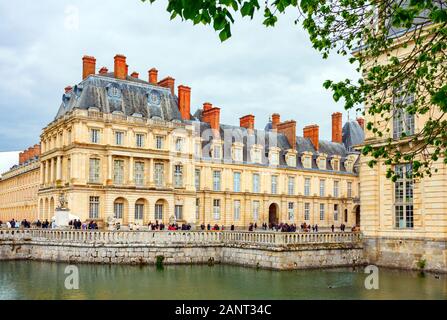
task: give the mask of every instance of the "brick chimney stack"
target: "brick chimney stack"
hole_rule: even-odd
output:
[[[332,142],[337,143],[341,143],[343,142],[342,135],[342,113],[338,112],[332,114]]]
[[[191,88],[186,86],[180,85],[178,88],[178,104],[180,113],[183,120],[190,120],[190,114],[191,94]]]
[[[175,93],[175,79],[171,77],[167,77],[162,80],[158,82],[158,85],[162,87],[168,88],[172,91],[171,92],[173,96]]]
[[[240,127],[246,128],[246,129],[250,130],[254,130],[255,124],[255,116],[251,114],[240,118]]]
[[[291,149],[296,150],[296,121],[292,120],[291,120],[280,123],[277,123],[276,128],[277,132],[285,135],[290,145]]]
[[[19,164],[21,165],[29,160],[34,158],[40,156],[40,146],[41,145],[37,144],[32,147],[30,147],[22,152],[19,153]]]
[[[360,118],[360,117],[356,119],[358,123],[363,130],[365,130],[365,122],[364,118]]]
[[[108,68],[104,67],[103,67],[99,70],[99,74],[103,75],[108,73]]]
[[[83,80],[87,78],[90,75],[94,75],[96,71],[96,60],[94,57],[90,56],[84,56],[82,60],[83,60]]]
[[[210,124],[211,128],[218,131],[220,128],[220,108],[214,107],[209,103],[204,103],[204,108],[202,112],[202,121]]]
[[[276,130],[278,125],[280,122],[280,115],[278,113],[274,113],[272,116],[272,129]]]
[[[132,78],[138,79],[139,77],[139,73],[137,72],[133,72],[131,75]]]
[[[317,125],[308,125],[310,126],[306,126],[303,130],[303,134],[304,138],[306,138],[310,139],[314,147],[318,152],[319,148],[319,126]]]
[[[116,79],[118,79],[125,80],[127,77],[127,73],[128,67],[126,63],[126,57],[123,55],[122,55],[119,54],[114,57],[114,75]]]
[[[158,83],[158,70],[154,68],[153,68],[148,71],[149,79],[149,83],[155,85]]]

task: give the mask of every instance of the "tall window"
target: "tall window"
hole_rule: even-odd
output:
[[[163,220],[163,205],[161,204],[156,204],[155,207],[155,219],[158,220]]]
[[[236,221],[240,220],[241,203],[240,200],[234,200],[234,220]]]
[[[175,208],[175,216],[176,220],[182,220],[183,218],[183,206],[181,205],[176,205]]]
[[[322,222],[325,218],[325,204],[320,204],[320,219]]]
[[[291,221],[295,220],[294,219],[294,204],[293,202],[289,202],[288,205],[288,219]]]
[[[174,187],[177,188],[182,188],[183,186],[183,166],[181,165],[175,165],[174,168]]]
[[[233,188],[234,192],[240,192],[241,190],[241,173],[239,172],[234,172],[233,177]]]
[[[91,158],[89,162],[90,162],[89,167],[89,182],[92,183],[99,183],[100,177],[100,160],[95,158]]]
[[[235,148],[233,149],[234,155],[233,157],[234,161],[241,162],[243,161],[242,153],[242,149],[240,148]]]
[[[99,204],[100,204],[98,196],[90,196],[89,201],[89,218],[92,219],[98,219],[99,217]]]
[[[221,159],[222,157],[222,147],[219,145],[214,145],[213,148],[213,158],[216,159]]]
[[[393,120],[393,139],[399,139],[404,136],[414,135],[415,127],[414,114],[410,114],[406,109],[408,107],[412,105],[414,101],[414,95],[406,90],[403,85],[399,89],[395,90],[393,100],[394,109]]]
[[[220,191],[221,189],[221,171],[213,171],[213,190],[216,191]]]
[[[213,202],[213,216],[214,220],[220,220],[220,199],[214,199]]]
[[[309,178],[305,178],[304,189],[304,195],[306,196],[310,196],[311,190],[311,179]]]
[[[395,168],[395,172],[398,178],[395,183],[394,190],[395,223],[395,227],[401,229],[410,228],[414,228],[413,205],[413,194],[414,184],[412,176],[412,164],[407,164],[405,165],[397,165]]]
[[[277,194],[277,188],[278,180],[278,176],[271,176],[271,193],[273,194]]]
[[[144,205],[142,204],[135,204],[135,220],[143,220]]]
[[[339,171],[340,169],[340,165],[338,160],[334,160],[333,163],[333,170],[335,171]]]
[[[90,132],[90,139],[91,143],[99,143],[100,133],[99,129],[91,129]]]
[[[327,182],[323,179],[321,179],[320,182],[320,197],[325,197],[326,192],[325,191],[325,182]]]
[[[177,138],[175,144],[175,151],[178,152],[182,152],[183,150],[183,138]]]
[[[253,182],[252,180],[253,184],[253,192],[255,193],[259,193],[260,191],[260,178],[259,174],[253,174],[252,176]]]
[[[352,182],[347,182],[347,194],[348,198],[351,198],[352,196]]]
[[[339,197],[339,181],[334,181],[333,187],[333,191],[334,197]]]
[[[261,163],[262,161],[261,150],[257,149],[254,149],[252,153],[253,157],[252,162],[255,163]]]
[[[156,149],[163,149],[164,141],[164,137],[162,136],[156,136],[155,140],[156,144]]]
[[[114,183],[120,185],[118,184],[123,184],[124,180],[124,161],[122,160],[115,160],[114,163]]]
[[[270,156],[271,165],[279,165],[279,154],[276,152],[272,152]]]
[[[334,204],[334,221],[338,221],[339,213],[339,206],[338,204]]]
[[[306,168],[311,168],[312,164],[311,165],[312,158],[308,156],[304,157],[303,163],[303,167]]]
[[[164,183],[164,164],[160,163],[156,163],[154,167],[154,177],[155,183],[157,187],[163,187]]]
[[[124,204],[120,202],[115,202],[114,205],[114,218],[117,219],[122,219],[123,217],[124,208]]]
[[[139,149],[140,148],[144,147],[144,134],[136,134],[136,145]]]
[[[196,198],[196,220],[199,220],[200,218],[200,199],[198,198]]]
[[[288,195],[294,195],[295,193],[295,177],[289,177],[288,180]]]
[[[259,219],[259,214],[260,202],[258,201],[253,201],[253,219],[254,221],[258,221]]]
[[[324,158],[320,158],[319,161],[319,168],[322,170],[326,170],[326,159]]]
[[[115,144],[119,146],[123,145],[124,137],[124,133],[122,132],[116,131],[115,134]]]
[[[310,203],[305,203],[304,206],[304,220],[309,221],[310,219]]]
[[[195,172],[195,187],[197,191],[200,190],[201,180],[201,173],[200,169],[196,169]]]
[[[134,176],[135,184],[138,186],[143,186],[144,184],[144,162],[135,162],[134,169]]]

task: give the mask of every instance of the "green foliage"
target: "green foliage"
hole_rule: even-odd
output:
[[[263,13],[263,24],[268,27],[274,27],[281,16],[288,10],[296,13],[295,23],[300,23],[308,33],[313,46],[325,59],[333,52],[342,55],[354,54],[348,59],[363,75],[362,79],[347,79],[339,82],[325,81],[324,87],[333,92],[334,101],[343,101],[346,109],[353,109],[377,120],[367,123],[366,127],[381,142],[380,147],[364,146],[362,153],[373,158],[369,163],[372,167],[382,160],[391,169],[395,163],[412,162],[414,178],[432,174],[432,163],[442,157],[447,164],[447,124],[445,114],[447,110],[447,7],[444,0],[336,0],[271,0],[193,0],[168,0],[167,10],[173,19],[177,17],[198,24],[210,25],[218,32],[221,42],[231,38],[231,28],[237,14],[244,18],[253,19],[256,12]],[[393,120],[401,114],[409,114],[417,118],[421,116],[428,120],[424,127],[412,132],[404,130],[396,138],[390,130]],[[391,50],[397,46],[401,46],[401,55],[391,54]],[[388,177],[393,178],[395,173],[390,169]],[[156,0],[141,0],[152,3]]]
[[[418,267],[420,270],[424,270],[426,266],[426,259],[420,259],[417,263]]]
[[[156,257],[156,267],[159,269],[163,268],[164,261],[165,257],[161,255],[157,256]]]

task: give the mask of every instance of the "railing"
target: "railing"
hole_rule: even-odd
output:
[[[344,244],[351,243],[353,244],[361,242],[361,234],[352,232],[322,233],[297,233],[263,232],[203,231],[93,231],[59,230],[33,229],[22,230],[0,229],[0,241],[46,241],[64,244],[68,243],[73,244],[113,244],[174,245],[252,245],[268,247],[283,246],[292,247],[297,245],[316,244]]]

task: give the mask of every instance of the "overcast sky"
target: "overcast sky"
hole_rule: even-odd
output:
[[[0,70],[2,77],[0,84],[0,151],[22,150],[38,142],[41,129],[53,119],[60,105],[64,86],[80,83],[82,72],[82,56],[87,54],[97,57],[97,67],[106,66],[113,71],[113,58],[116,53],[126,54],[130,72],[138,71],[141,78],[146,78],[148,69],[155,67],[159,70],[159,79],[169,75],[176,79],[176,85],[183,84],[192,87],[192,113],[207,101],[221,108],[221,123],[238,124],[241,116],[251,113],[256,116],[256,127],[262,129],[273,112],[281,113],[282,120],[293,119],[297,121],[298,135],[302,135],[302,130],[305,125],[316,123],[320,125],[321,139],[330,139],[331,127],[331,113],[344,110],[342,104],[334,104],[330,92],[321,87],[325,79],[358,78],[347,58],[333,57],[326,61],[313,49],[304,30],[293,23],[295,16],[293,12],[281,18],[276,28],[266,29],[260,22],[260,16],[252,22],[239,19],[233,29],[233,37],[224,43],[220,42],[217,33],[210,27],[196,26],[178,19],[171,22],[165,8],[168,0],[159,0],[153,5],[136,0],[71,0],[36,0],[0,1]],[[351,119],[356,116],[351,110]],[[348,117],[344,111],[344,121]]]

